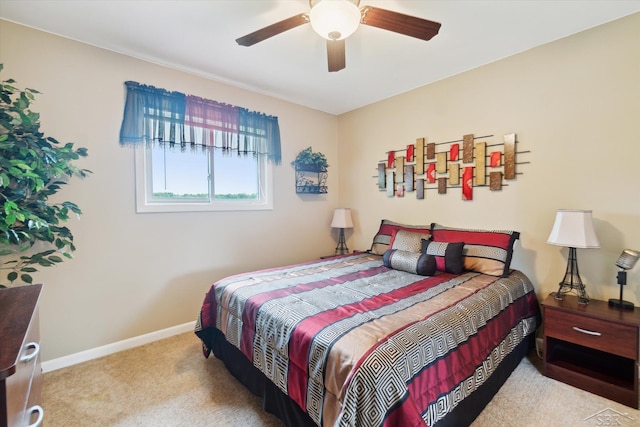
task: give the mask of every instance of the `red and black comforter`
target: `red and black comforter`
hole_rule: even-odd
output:
[[[425,277],[383,267],[381,256],[362,253],[308,263],[232,276],[215,283],[205,298],[196,329],[216,328],[270,380],[303,409],[320,426],[433,426],[486,381],[513,349],[535,331],[538,321],[538,305],[532,284],[524,274],[514,270],[506,279],[470,272],[457,275],[446,273]]]

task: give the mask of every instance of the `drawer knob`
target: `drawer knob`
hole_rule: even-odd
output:
[[[578,332],[594,336],[601,336],[602,334],[600,332],[592,331],[584,329],[574,326],[572,329]]]
[[[27,344],[26,343],[24,350],[25,354],[20,358],[20,362],[27,363],[36,358],[39,352],[40,348],[39,349],[39,344],[35,342],[31,342]]]
[[[36,405],[29,408],[26,413],[27,419],[28,420],[30,419],[32,415],[37,413],[37,418],[34,423],[28,425],[25,427],[37,427],[41,426],[43,419],[44,415],[44,411],[42,407],[40,405]]]

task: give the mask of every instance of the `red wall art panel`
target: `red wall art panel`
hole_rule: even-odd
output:
[[[449,161],[454,162],[459,160],[459,144],[456,143],[451,145],[450,150],[449,157]]]
[[[435,173],[436,169],[436,164],[434,163],[429,163],[427,167],[426,178],[427,176],[427,182],[430,183],[435,183],[436,181]]]
[[[462,183],[462,196],[463,200],[473,200],[473,167],[465,167],[463,172]]]
[[[411,144],[407,146],[406,159],[407,162],[413,162],[414,154],[414,146],[415,145]]]
[[[490,156],[490,166],[493,168],[501,166],[501,159],[502,153],[498,151],[493,151]]]

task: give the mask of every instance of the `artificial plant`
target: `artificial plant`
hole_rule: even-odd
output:
[[[291,164],[298,169],[309,169],[321,171],[325,171],[329,167],[326,157],[323,153],[317,152],[313,152],[311,147],[309,147],[299,152],[295,159]]]
[[[75,248],[71,231],[60,223],[67,221],[71,212],[80,215],[82,210],[75,204],[67,201],[59,203],[52,202],[48,199],[60,190],[70,177],[77,176],[83,177],[91,171],[77,167],[71,162],[87,155],[87,148],[75,148],[73,143],[61,144],[53,138],[44,135],[40,130],[39,114],[30,110],[30,106],[39,92],[33,89],[19,89],[13,86],[14,79],[1,81],[0,115],[0,288],[19,279],[23,283],[32,283],[32,274],[40,267],[49,267],[61,262],[66,258],[71,258]],[[0,72],[4,68],[0,63]]]

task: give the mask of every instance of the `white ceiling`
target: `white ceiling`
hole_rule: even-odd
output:
[[[176,1],[142,0],[124,1],[0,0],[0,17],[15,22],[121,53],[206,77],[334,114],[340,114],[598,25],[640,11],[640,0],[539,0],[535,1],[515,0],[490,1],[478,0],[413,0],[361,0],[361,5],[370,5],[440,22],[442,26],[439,34],[427,42],[364,25],[346,40],[346,69],[333,73],[328,73],[325,41],[313,32],[310,25],[300,26],[250,47],[237,46],[235,39],[275,22],[309,10],[308,0],[246,0]]]

